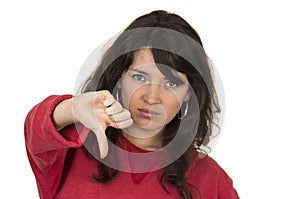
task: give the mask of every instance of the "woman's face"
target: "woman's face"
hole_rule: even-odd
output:
[[[147,130],[152,130],[161,129],[173,119],[178,112],[183,101],[187,101],[189,97],[188,90],[188,86],[189,84],[185,74],[177,72],[173,69],[171,70],[173,75],[176,77],[176,80],[171,80],[164,76],[157,67],[150,49],[146,49],[135,51],[134,59],[132,64],[127,72],[123,74],[121,81],[122,96],[124,107],[130,111],[134,124],[140,128]]]

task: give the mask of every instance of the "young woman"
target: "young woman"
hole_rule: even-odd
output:
[[[239,198],[230,178],[214,160],[205,154],[205,150],[209,145],[214,129],[218,129],[217,119],[220,109],[214,85],[212,70],[197,32],[180,16],[163,11],[155,11],[138,18],[129,25],[106,51],[94,72],[83,84],[80,95],[50,96],[30,110],[25,122],[25,135],[28,157],[37,181],[40,198],[152,198],[171,198],[232,199]]]

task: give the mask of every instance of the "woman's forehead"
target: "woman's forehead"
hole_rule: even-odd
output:
[[[169,71],[176,77],[185,80],[187,80],[187,78],[185,74],[177,71],[169,66],[157,63],[156,64],[152,53],[149,47],[137,50],[134,54],[134,58],[133,62],[129,68],[129,70],[133,70],[143,72],[149,74],[158,74],[158,73],[163,76],[164,76],[161,72],[157,66],[158,64],[160,68],[162,68],[169,69],[164,71]]]
[[[135,50],[134,57],[132,65],[138,65],[151,64],[155,64],[155,61],[152,53],[150,49],[148,48],[142,48],[144,49],[140,49],[136,51]]]

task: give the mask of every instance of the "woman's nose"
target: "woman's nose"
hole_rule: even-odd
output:
[[[145,94],[143,96],[143,100],[147,102],[149,104],[157,104],[161,102],[161,85],[159,84],[153,83],[148,84],[145,88]]]

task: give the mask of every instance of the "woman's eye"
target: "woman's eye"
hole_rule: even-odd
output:
[[[133,78],[138,81],[144,81],[142,82],[146,81],[146,79],[143,75],[137,74],[132,75]]]
[[[165,83],[166,86],[172,88],[176,88],[178,85],[176,83],[169,81]]]

